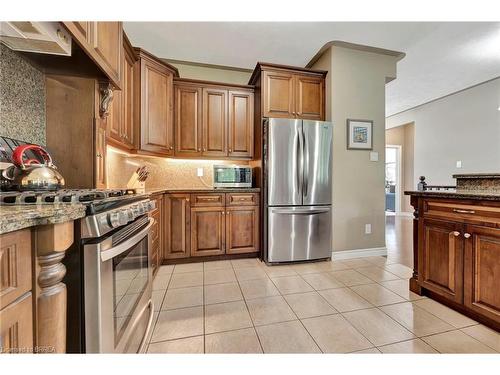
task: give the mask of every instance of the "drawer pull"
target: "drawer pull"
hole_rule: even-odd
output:
[[[464,237],[468,239],[469,238],[471,237],[471,234],[467,233],[464,233]]]
[[[460,232],[456,231],[454,231],[452,232],[455,237],[458,237],[460,234]]]
[[[453,209],[453,212],[457,213],[466,214],[473,214],[476,212],[473,210],[469,210],[457,209]]]
[[[219,200],[218,196],[217,198],[200,198],[200,200],[210,201],[214,201]]]

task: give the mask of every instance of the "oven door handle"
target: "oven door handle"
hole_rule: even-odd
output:
[[[152,326],[154,314],[154,304],[152,300],[149,300],[146,308],[150,307],[150,314],[148,320],[147,328],[146,329],[143,337],[139,346],[138,352],[136,353],[143,353],[144,351],[145,346],[147,343],[147,339],[150,333]]]
[[[146,236],[154,223],[154,219],[149,217],[149,223],[139,232],[132,237],[123,242],[118,245],[107,250],[101,252],[101,261],[104,262],[109,260],[113,258],[130,249],[134,245],[136,244]]]

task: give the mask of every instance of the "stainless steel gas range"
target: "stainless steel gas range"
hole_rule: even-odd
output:
[[[67,325],[67,353],[135,353],[144,351],[147,337],[151,328],[154,309],[152,301],[152,278],[150,229],[154,220],[148,216],[148,212],[154,208],[154,202],[149,200],[148,196],[135,194],[134,190],[61,190],[56,192],[44,193],[28,192],[18,193],[12,192],[0,194],[2,204],[51,204],[61,202],[69,204],[80,203],[86,205],[86,217],[76,221],[74,226],[75,242],[66,254],[64,261],[67,271],[63,281],[66,285],[68,296]]]

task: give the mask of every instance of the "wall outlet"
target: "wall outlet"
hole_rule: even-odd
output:
[[[201,168],[197,168],[197,176],[199,177],[203,177],[204,173],[204,169],[200,167]]]
[[[365,234],[371,234],[372,232],[372,228],[371,224],[365,224]]]
[[[460,160],[458,161],[456,161],[456,168],[462,168],[462,161]]]
[[[370,151],[370,161],[375,162],[379,160],[379,153],[377,152],[372,151],[371,153]]]

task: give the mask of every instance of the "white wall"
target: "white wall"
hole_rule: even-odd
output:
[[[390,128],[413,122],[415,127],[414,162],[414,181],[418,181],[418,176],[424,175],[428,184],[455,184],[452,174],[460,173],[500,172],[500,103],[500,78],[480,85],[387,118],[385,127]],[[462,160],[462,169],[455,168],[458,160]]]
[[[311,68],[328,70],[326,81],[326,119],[334,123],[333,161],[333,253],[351,250],[385,248],[385,95],[385,85],[387,80],[396,76],[396,57],[336,46],[331,46]],[[346,143],[346,122],[348,118],[373,120],[373,149],[379,153],[379,162],[369,161],[369,151],[347,150]],[[365,227],[368,223],[372,225],[372,234],[365,234]]]

